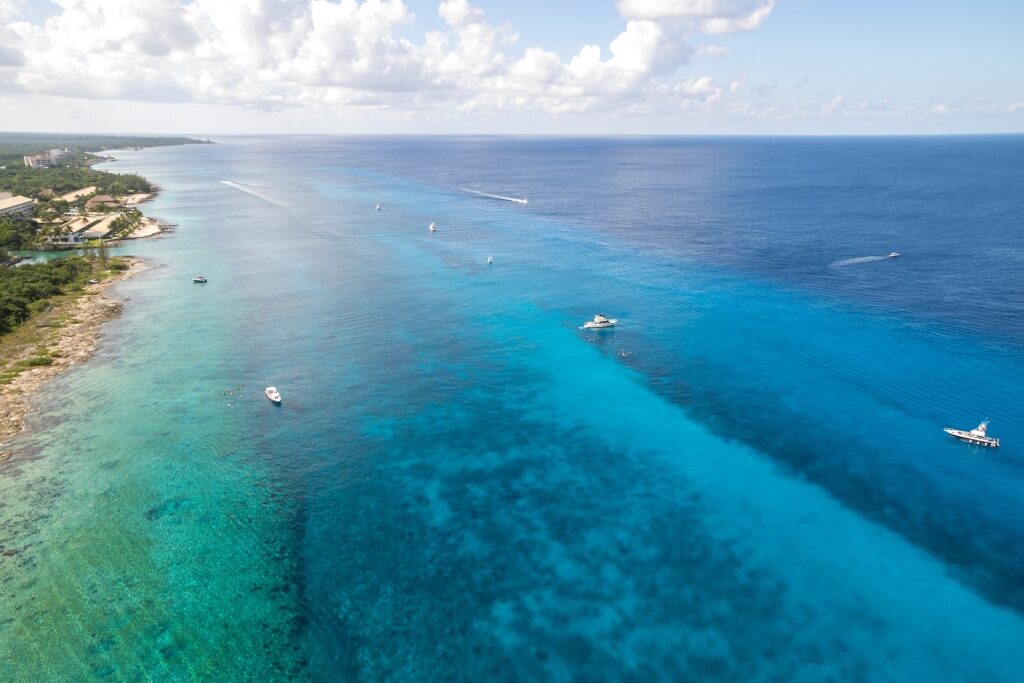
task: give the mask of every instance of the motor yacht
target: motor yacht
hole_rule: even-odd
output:
[[[207,283],[207,278],[203,276],[196,276],[191,280],[195,283]]]
[[[957,439],[975,445],[994,448],[999,447],[999,439],[990,437],[987,434],[988,420],[984,420],[976,428],[969,431],[956,429],[947,427],[942,431]]]
[[[437,230],[437,228],[436,224],[432,222],[431,224],[430,222],[429,229],[432,233],[433,232]]]
[[[900,256],[900,252],[890,252],[887,256],[887,258],[895,258]]]
[[[275,386],[270,386],[265,388],[265,393],[268,399],[275,404],[280,405],[282,400],[281,395]]]
[[[583,324],[583,329],[600,329],[614,327],[617,322],[617,319],[610,319],[602,314],[598,314],[594,316],[593,320],[588,321]]]

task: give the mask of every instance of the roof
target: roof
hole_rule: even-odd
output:
[[[91,194],[96,191],[96,186],[90,186],[71,192],[67,193],[61,196],[61,199],[68,202],[74,201],[84,196]]]
[[[0,199],[0,210],[8,209],[14,207],[19,207],[26,204],[32,204],[34,200],[23,196],[15,196],[4,199]]]
[[[97,195],[90,198],[87,202],[118,202],[115,198],[109,195]]]

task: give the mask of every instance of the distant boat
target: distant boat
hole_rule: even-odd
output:
[[[207,283],[208,281],[206,277],[200,276],[196,276],[191,280],[195,283]]]
[[[381,206],[378,202],[378,204],[376,204],[376,211],[381,211]]]
[[[990,437],[987,434],[988,420],[984,420],[975,429],[968,431],[955,429],[947,427],[943,431],[954,438],[976,445],[987,447],[995,448],[999,446],[999,439]]]
[[[436,224],[432,222],[429,226],[429,230],[432,232],[434,232],[438,229],[437,228]]]
[[[602,314],[598,314],[594,316],[593,320],[585,322],[583,326],[584,329],[600,329],[614,327],[617,322],[617,319],[610,319]]]
[[[269,400],[275,404],[280,405],[282,400],[281,395],[275,386],[270,386],[265,388],[265,394]]]
[[[888,258],[895,258],[900,256],[900,252],[890,252],[887,257]]]
[[[493,257],[489,256],[488,255],[487,262],[489,264],[493,264]]]

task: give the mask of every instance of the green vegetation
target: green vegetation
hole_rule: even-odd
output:
[[[143,215],[138,209],[130,208],[125,211],[122,216],[116,219],[111,223],[109,237],[114,238],[123,237],[127,236],[131,233],[140,225]]]
[[[183,137],[99,135],[70,135],[35,133],[0,133],[0,166],[6,165],[9,169],[13,166],[23,166],[22,157],[42,153],[52,149],[62,149],[66,147],[78,152],[96,152],[111,149],[121,149],[131,147],[151,147],[200,143],[204,141]]]
[[[97,193],[118,196],[153,192],[155,188],[148,180],[138,174],[119,174],[93,169],[92,165],[102,158],[91,153],[106,149],[189,144],[203,141],[183,137],[20,134],[0,134],[0,190],[36,199],[32,218],[17,216],[0,216],[0,264],[7,260],[6,250],[44,247],[48,237],[60,234],[59,224],[66,221],[65,212],[74,209],[83,211],[87,196],[69,203],[59,199],[60,195],[89,187],[96,187]],[[24,167],[22,156],[44,154],[53,149],[69,150],[49,168]],[[131,209],[115,222],[110,236],[128,235],[141,221],[143,215],[136,209]],[[89,211],[103,213],[120,209],[116,207],[98,206]]]
[[[39,225],[27,217],[13,215],[0,216],[0,253],[10,249],[24,249],[31,248],[39,231]],[[5,260],[0,257],[0,261]]]
[[[26,320],[34,313],[45,307],[49,299],[60,295],[73,288],[82,286],[92,274],[97,265],[85,258],[74,257],[12,268],[0,268],[0,335],[8,333]]]
[[[145,178],[136,174],[118,174],[94,169],[89,165],[98,159],[91,154],[74,153],[60,159],[59,165],[45,168],[32,168],[24,166],[19,158],[17,166],[8,165],[6,169],[0,170],[0,188],[18,195],[37,197],[46,190],[51,190],[54,195],[59,195],[86,187],[96,186],[99,193],[117,195],[152,191],[153,187]]]

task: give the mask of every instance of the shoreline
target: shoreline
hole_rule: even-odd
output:
[[[91,285],[74,299],[59,304],[49,311],[24,323],[28,325],[57,327],[55,334],[47,336],[45,343],[56,351],[52,364],[26,368],[6,384],[0,385],[0,462],[6,459],[13,453],[4,448],[9,440],[24,432],[26,418],[31,411],[33,401],[47,381],[90,358],[98,346],[100,333],[104,324],[120,315],[123,309],[123,301],[109,296],[106,290],[113,284],[124,281],[146,270],[149,263],[137,257],[124,256],[125,261],[130,264],[128,270],[112,275],[96,285]],[[32,357],[39,345],[34,343],[22,343],[12,355],[12,361]],[[67,324],[55,326],[51,319],[69,318]]]

